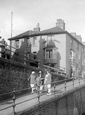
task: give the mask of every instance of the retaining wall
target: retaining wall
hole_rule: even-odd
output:
[[[47,101],[35,106],[29,110],[29,109],[19,113],[16,115],[83,115],[81,114],[85,112],[85,86],[81,86],[83,87],[77,88],[74,90],[76,91],[72,90],[71,90],[66,93],[60,94],[62,95],[56,96],[56,97],[49,100],[47,100]]]

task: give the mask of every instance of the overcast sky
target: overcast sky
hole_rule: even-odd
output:
[[[83,41],[85,41],[85,0],[0,0],[0,35],[7,40],[10,36],[11,38],[11,12],[13,12],[13,33],[12,31],[13,36],[14,36],[26,31],[31,30],[35,27],[36,27],[37,23],[40,23],[40,26],[41,30],[47,29],[55,26],[56,20],[59,19],[63,19],[66,25],[66,30],[69,32],[76,32],[76,34],[81,35]]]

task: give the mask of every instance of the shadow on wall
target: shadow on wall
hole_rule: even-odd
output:
[[[57,52],[57,66],[60,70],[60,64],[61,56],[59,52]]]
[[[44,44],[45,40],[41,38],[39,42],[40,42],[40,44],[39,49],[41,49],[37,52],[37,56],[40,62],[40,65],[39,65],[42,69],[43,67],[44,62],[45,56],[44,58],[45,54],[43,49],[45,46],[45,42]]]

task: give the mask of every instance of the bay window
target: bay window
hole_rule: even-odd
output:
[[[45,59],[52,59],[53,52],[52,49],[46,49],[45,52]]]

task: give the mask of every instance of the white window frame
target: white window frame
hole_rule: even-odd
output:
[[[70,59],[75,59],[75,52],[72,50],[70,50]],[[72,56],[71,54],[72,52]]]

